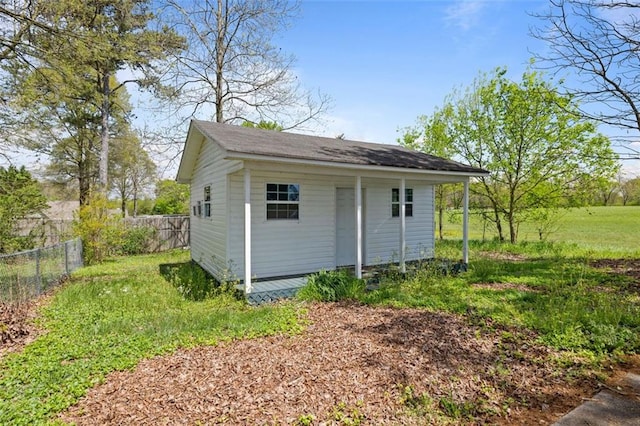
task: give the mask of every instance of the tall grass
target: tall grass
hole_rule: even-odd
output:
[[[108,372],[133,368],[141,359],[170,352],[179,347],[188,347],[201,344],[215,344],[220,341],[236,338],[295,332],[300,329],[297,308],[290,304],[275,305],[255,308],[224,293],[216,297],[197,302],[184,299],[159,273],[160,265],[188,261],[188,252],[172,252],[164,254],[122,258],[102,265],[85,268],[73,275],[71,282],[55,294],[50,304],[43,309],[42,326],[48,331],[21,352],[5,356],[0,362],[0,424],[18,425],[43,423],[77,401],[89,388],[103,381]]]
[[[335,271],[321,271],[308,277],[306,285],[297,292],[297,297],[302,300],[311,301],[316,301],[333,302],[341,300],[355,300],[363,295],[365,288],[365,284],[364,280],[355,278],[348,270],[337,270]]]

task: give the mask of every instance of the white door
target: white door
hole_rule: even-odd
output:
[[[348,266],[355,265],[356,236],[355,227],[356,222],[355,217],[355,192],[353,188],[337,188],[336,197],[336,266]]]

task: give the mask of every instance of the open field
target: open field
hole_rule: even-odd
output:
[[[556,242],[575,243],[584,248],[622,254],[640,250],[640,206],[609,206],[605,207],[593,207],[567,210],[558,212],[560,216],[555,231],[550,233],[547,240]],[[445,214],[444,232],[446,238],[461,238],[462,232],[460,214],[449,212]],[[483,240],[483,224],[478,215],[472,215],[470,221],[470,239]],[[534,226],[524,223],[519,232],[519,241],[539,241],[539,236]],[[484,239],[490,240],[496,236],[494,229],[486,228],[484,234]]]

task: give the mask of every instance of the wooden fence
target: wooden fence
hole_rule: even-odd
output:
[[[189,234],[190,220],[189,216],[152,216],[130,217],[123,219],[125,227],[151,227],[155,229],[154,238],[151,244],[151,251],[162,251],[174,248],[188,247],[190,243]],[[55,245],[67,240],[72,236],[72,220],[64,219],[27,218],[20,221],[21,235],[27,235],[31,232],[42,246]]]
[[[151,252],[157,252],[177,248],[189,247],[190,241],[190,216],[146,216],[142,217],[131,217],[123,219],[126,227],[150,227],[156,230],[153,242],[151,244]]]

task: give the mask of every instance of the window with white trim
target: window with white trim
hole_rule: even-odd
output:
[[[211,187],[209,186],[205,186],[204,189],[204,217],[211,217]]]
[[[299,184],[286,184],[266,183],[266,216],[267,220],[295,220],[299,219]]]
[[[392,188],[391,206],[392,210],[392,217],[400,217],[400,193],[399,188]],[[413,217],[413,188],[405,188],[405,217]]]

